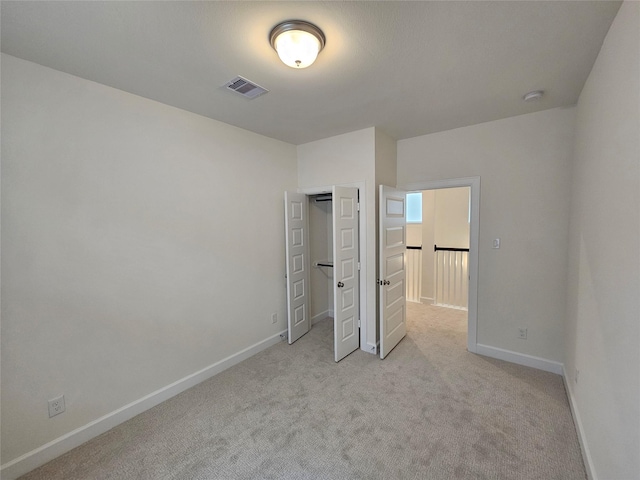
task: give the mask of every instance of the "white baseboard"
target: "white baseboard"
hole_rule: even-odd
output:
[[[464,311],[468,311],[468,308],[466,307],[459,306],[447,304],[443,304],[433,303],[433,305],[439,307],[452,309]]]
[[[573,392],[570,379],[563,365],[563,378],[569,402],[570,408],[573,418],[583,458],[588,479],[591,480],[597,480],[597,475],[596,475],[592,457],[589,450],[584,430]]]
[[[201,370],[183,378],[125,406],[68,433],[1,466],[0,471],[0,477],[4,480],[13,480],[84,443],[145,411],[233,366],[267,348],[276,344],[282,340],[280,335],[288,333],[285,330],[240,351]]]
[[[333,318],[333,311],[331,310],[327,310],[325,311],[315,315],[311,318],[311,325],[313,325],[320,321],[325,319],[329,317]]]
[[[420,299],[421,303],[431,305],[434,303],[434,299],[430,297],[421,297]]]
[[[477,344],[476,353],[485,356],[502,360],[521,365],[530,367],[560,375],[563,375],[563,364],[559,362],[549,360],[529,355],[480,344]]]

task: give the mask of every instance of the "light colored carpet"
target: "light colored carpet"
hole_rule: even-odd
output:
[[[332,323],[328,320],[315,324],[311,332],[291,346],[283,342],[142,414],[21,478],[26,479],[385,479],[586,479],[586,475],[561,376],[471,354],[466,351],[466,312],[409,303],[408,335],[384,361],[358,350],[336,365],[332,352]]]

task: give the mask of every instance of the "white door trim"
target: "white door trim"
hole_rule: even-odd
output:
[[[413,191],[432,190],[446,188],[465,187],[470,187],[471,207],[471,214],[469,256],[469,265],[468,318],[467,348],[469,352],[477,353],[477,312],[478,290],[479,213],[480,211],[480,176],[428,181],[399,185],[396,187],[409,191]]]
[[[355,187],[359,189],[360,214],[359,221],[360,232],[359,233],[360,263],[361,267],[360,272],[360,318],[361,322],[360,331],[360,349],[369,353],[376,354],[377,350],[376,346],[367,344],[367,333],[369,328],[375,330],[376,326],[375,303],[369,306],[367,302],[368,276],[369,266],[367,260],[367,224],[366,195],[365,182],[353,182],[355,183],[335,184],[339,186],[350,187]],[[298,193],[302,193],[308,195],[313,195],[325,193],[331,193],[333,185],[327,186],[297,188]],[[374,273],[375,271],[375,265],[370,265]],[[373,298],[375,301],[375,294]]]

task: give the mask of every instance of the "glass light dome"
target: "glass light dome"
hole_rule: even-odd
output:
[[[281,23],[272,29],[270,36],[271,45],[275,49],[283,63],[293,68],[305,68],[313,64],[325,44],[325,39],[324,35],[320,29],[314,25],[308,22],[296,20],[292,20]]]

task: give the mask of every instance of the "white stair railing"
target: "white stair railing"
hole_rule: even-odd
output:
[[[434,304],[440,306],[463,310],[467,310],[468,292],[468,249],[460,248],[439,247],[435,246],[435,279],[434,283],[435,287]]]
[[[408,246],[406,252],[406,300],[413,302],[420,302],[422,287],[422,247],[414,247]]]

